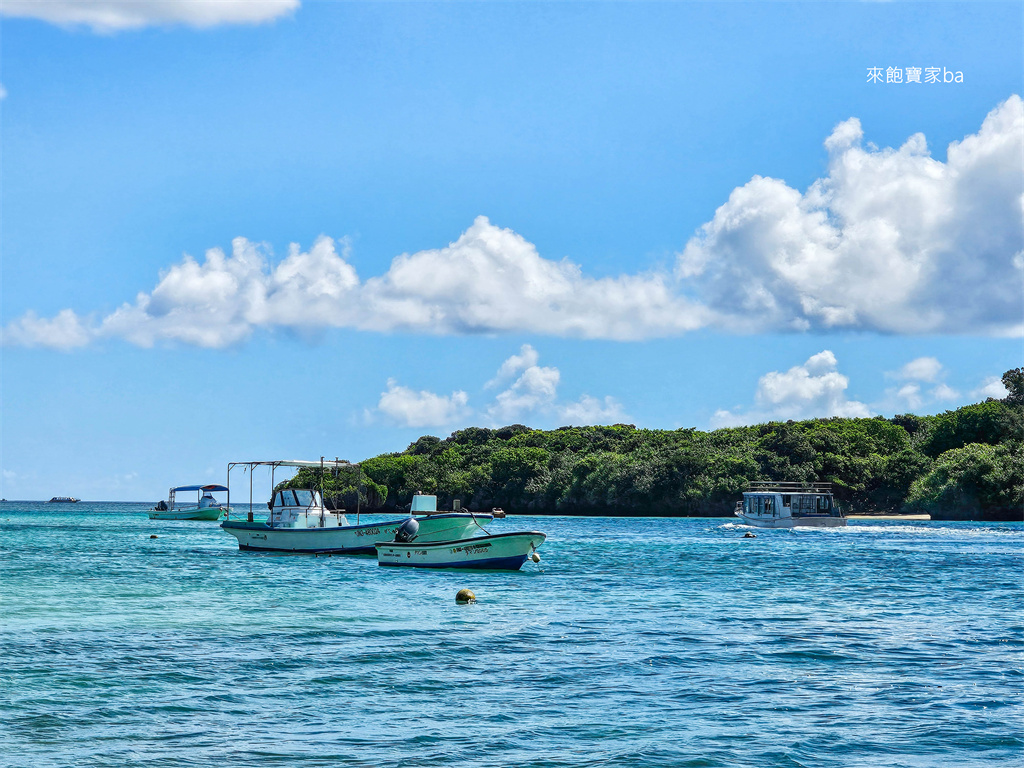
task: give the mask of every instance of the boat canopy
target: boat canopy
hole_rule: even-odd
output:
[[[214,484],[210,484],[208,485],[192,485],[176,487],[170,490],[174,492],[189,491],[197,491],[220,492],[229,490],[226,486]]]
[[[284,460],[229,462],[229,469],[235,466],[247,466],[254,467],[259,466],[284,467],[307,468],[334,468],[352,466],[358,466],[345,460],[336,459],[332,460],[328,459],[317,460]]]

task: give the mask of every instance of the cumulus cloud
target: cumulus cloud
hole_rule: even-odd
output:
[[[759,379],[754,408],[746,411],[719,410],[712,416],[712,427],[734,426],[780,420],[832,417],[867,417],[871,415],[869,407],[863,403],[846,398],[849,378],[839,373],[837,359],[830,350],[825,350],[810,357],[804,364],[792,367],[786,372],[771,371]]]
[[[919,408],[924,402],[921,392],[921,386],[916,383],[908,383],[898,388],[895,393],[896,400],[903,406],[913,409]]]
[[[39,318],[34,312],[30,311],[20,318],[3,328],[3,345],[41,347],[66,351],[87,345],[91,341],[93,334],[86,324],[71,309],[64,309],[51,319]]]
[[[538,417],[545,418],[556,417],[564,424],[581,425],[618,422],[625,418],[621,403],[609,396],[600,399],[584,394],[576,401],[566,402],[557,400],[557,392],[561,379],[559,368],[538,366],[539,354],[529,345],[523,345],[519,354],[509,357],[499,369],[498,374],[488,385],[520,374],[509,387],[497,395],[487,410],[488,419],[496,426]]]
[[[306,253],[293,244],[287,258],[274,267],[267,247],[236,237],[230,257],[214,247],[202,263],[188,257],[162,274],[155,288],[94,323],[71,312],[61,322],[78,325],[87,339],[117,337],[146,347],[165,340],[217,348],[244,340],[257,328],[311,332],[327,328],[439,334],[530,333],[565,337],[628,340],[677,336],[704,326],[736,331],[857,329],[890,333],[967,333],[1005,335],[1024,334],[1024,180],[1019,170],[1024,151],[1024,101],[1014,95],[988,114],[978,132],[950,145],[945,163],[931,157],[923,135],[915,134],[898,149],[863,146],[863,129],[854,117],[838,125],[825,143],[830,154],[829,173],[802,193],[779,180],[757,176],[734,192],[680,252],[673,274],[655,271],[596,278],[568,259],[546,259],[521,235],[481,217],[448,246],[396,256],[386,273],[361,281],[349,262],[345,242],[321,236]],[[47,322],[30,313],[12,323],[4,337],[20,345],[43,343],[23,327]],[[524,359],[497,376],[493,386],[536,363]],[[923,358],[914,363],[925,371],[930,362]]]
[[[580,426],[585,425],[621,423],[627,419],[622,404],[609,395],[601,399],[584,394],[577,401],[557,406],[557,411],[560,421],[564,424]]]
[[[943,371],[943,367],[936,357],[921,357],[908,362],[897,371],[891,374],[895,378],[903,380],[934,382]]]
[[[557,396],[562,374],[557,367],[538,365],[539,353],[529,344],[522,346],[519,354],[510,356],[499,369],[497,376],[486,384],[485,388],[500,380],[515,379],[506,389],[497,394],[483,414],[493,427],[535,419],[549,420],[555,416],[564,424],[582,425],[623,421],[624,415],[622,405],[613,397],[596,398],[584,393],[577,401],[560,401]],[[394,379],[389,379],[375,410],[365,412],[369,420],[379,413],[396,423],[410,427],[453,426],[473,414],[467,393],[460,390],[446,396],[423,390],[417,391],[401,385]]]
[[[189,257],[165,272],[152,292],[138,294],[134,303],[125,303],[92,330],[93,335],[119,337],[146,348],[159,341],[175,341],[206,347],[223,347],[247,338],[256,327],[283,328],[297,331],[354,325],[359,281],[354,269],[339,252],[333,239],[321,235],[307,253],[292,244],[288,256],[276,266],[269,265],[265,247],[242,238],[235,238],[230,257],[218,248],[208,250],[203,264]]]
[[[500,367],[495,377],[485,384],[485,388],[492,388],[509,379],[526,369],[537,364],[539,356],[535,349],[529,344],[523,344],[518,355],[513,355],[506,359]]]
[[[96,32],[107,33],[150,26],[176,25],[181,24],[198,28],[205,28],[225,24],[256,24],[266,22],[294,12],[300,5],[299,0],[144,0],[14,0],[5,0],[0,7],[0,13],[12,17],[35,18],[64,27],[85,26]]]
[[[983,400],[989,398],[1002,399],[1008,396],[1009,392],[1003,384],[1000,376],[989,376],[977,388],[971,392],[972,397],[978,400]]]
[[[408,427],[430,427],[448,425],[467,417],[470,412],[468,408],[468,396],[466,392],[459,390],[448,396],[439,395],[428,391],[418,391],[399,385],[393,378],[387,381],[387,390],[381,394],[377,409],[395,422]]]
[[[678,256],[677,274],[695,285],[700,296],[730,327],[748,330],[772,328],[807,329],[853,328],[898,333],[951,333],[1020,334],[1022,329],[1022,274],[1024,184],[1020,171],[1024,145],[1024,102],[1015,94],[987,115],[978,133],[948,145],[946,163],[932,158],[923,134],[912,135],[899,149],[862,147],[863,129],[855,118],[839,124],[825,143],[830,155],[828,174],[802,194],[781,180],[757,176],[736,190]]]
[[[117,337],[146,348],[164,340],[208,347],[224,347],[244,340],[257,328],[303,331],[344,327],[378,332],[403,331],[442,334],[492,333],[521,331],[590,338],[634,339],[671,335],[702,325],[701,310],[673,295],[665,278],[657,275],[594,279],[583,276],[576,264],[546,260],[520,236],[481,217],[455,242],[445,248],[398,256],[384,275],[361,282],[348,260],[346,241],[340,252],[334,240],[322,235],[306,253],[293,244],[285,261],[272,266],[268,247],[236,237],[230,256],[218,248],[209,249],[202,264],[189,256],[160,275],[158,285],[89,327],[71,312],[90,338]],[[13,332],[10,343],[33,345],[33,337]],[[12,325],[39,320],[26,316]],[[529,367],[530,359],[508,365]],[[513,374],[503,369],[498,378]]]
[[[560,379],[560,371],[554,367],[543,367],[532,365],[527,367],[515,382],[506,390],[498,394],[493,404],[488,408],[488,414],[493,422],[505,424],[520,420],[526,415],[548,408],[554,404]]]
[[[450,334],[512,332],[528,332],[571,337],[625,340],[674,335],[705,325],[708,318],[701,308],[675,293],[670,277],[656,273],[595,279],[584,275],[579,266],[567,260],[555,261],[542,258],[534,245],[515,232],[495,226],[481,215],[459,239],[446,247],[398,256],[385,275],[367,280],[363,292],[367,329],[423,331]]]
[[[883,403],[880,407],[884,410],[918,409],[927,404],[952,401],[960,397],[960,392],[941,381],[946,372],[940,361],[936,357],[924,356],[910,361],[896,371],[887,372],[885,376],[904,382],[898,387],[886,390]],[[926,389],[925,384],[933,385]]]
[[[940,383],[931,390],[931,399],[939,401],[950,401],[955,400],[960,397],[960,393],[955,389],[943,383]]]

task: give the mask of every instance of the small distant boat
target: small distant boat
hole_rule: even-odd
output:
[[[314,554],[375,554],[374,543],[382,538],[393,536],[406,518],[361,524],[358,502],[355,525],[351,524],[344,510],[328,510],[323,503],[321,491],[315,488],[295,489],[276,489],[269,505],[270,513],[266,520],[256,520],[250,492],[249,509],[244,520],[234,518],[237,506],[221,524],[221,528],[238,540],[239,549],[265,551]],[[435,495],[417,494],[412,498],[411,513],[425,515],[418,519],[423,540],[442,541],[465,538],[493,519],[490,514],[463,512],[437,512]],[[234,462],[228,465],[229,484],[233,467],[246,467],[250,477],[257,466],[271,466],[271,484],[273,488],[273,471],[279,467],[320,469],[323,473],[359,467],[346,461],[322,459],[318,461],[294,461]]]
[[[56,496],[50,499],[47,503],[77,503],[81,500],[74,497]]]
[[[547,539],[545,534],[533,531],[488,535],[449,541],[421,541],[418,535],[418,521],[410,517],[398,530],[394,542],[378,542],[375,546],[379,565],[427,568],[462,568],[500,570],[519,570],[528,557],[540,562],[535,550]]]
[[[219,519],[227,510],[227,506],[216,499],[212,494],[227,491],[227,487],[214,484],[192,485],[170,488],[168,501],[159,501],[154,508],[147,512],[149,519],[168,520],[200,520],[211,521]],[[179,505],[176,500],[176,493],[197,491],[197,501],[195,505]]]
[[[742,501],[736,503],[735,514],[744,524],[765,528],[821,527],[841,527],[847,525],[847,520],[833,498],[831,483],[815,483],[756,481],[749,484]]]

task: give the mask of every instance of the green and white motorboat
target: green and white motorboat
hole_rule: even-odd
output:
[[[393,537],[407,518],[385,520],[381,522],[363,522],[358,500],[354,525],[343,510],[325,508],[320,488],[275,489],[266,519],[257,519],[257,510],[252,501],[252,471],[261,466],[271,467],[271,487],[276,468],[314,468],[326,472],[355,469],[359,466],[346,461],[322,459],[318,461],[285,460],[252,462],[234,462],[228,465],[228,483],[230,487],[232,469],[244,467],[248,472],[250,483],[248,510],[243,513],[237,504],[221,524],[221,528],[238,540],[239,549],[270,552],[321,554],[375,554],[375,542]],[[472,535],[493,519],[491,514],[456,511],[437,511],[435,495],[417,494],[412,499],[411,513],[419,516],[420,538],[425,541],[458,540]],[[228,501],[230,506],[232,496],[229,490]]]
[[[151,510],[147,513],[150,519],[167,520],[193,520],[214,521],[220,518],[227,510],[227,506],[216,499],[213,494],[228,491],[226,486],[211,484],[205,485],[193,485],[174,487],[169,490],[169,497],[167,501],[161,501]],[[195,505],[178,503],[176,497],[179,492],[197,491],[197,501]]]

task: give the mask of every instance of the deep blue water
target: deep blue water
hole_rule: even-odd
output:
[[[15,766],[804,766],[1018,766],[1024,764],[1024,528],[1019,524],[857,521],[840,530],[758,531],[754,540],[726,520],[511,518],[493,523],[492,532],[534,528],[549,533],[539,566],[528,562],[517,574],[379,569],[374,559],[246,554],[214,523],[149,521],[142,505],[80,503],[75,506],[0,504],[0,764]],[[454,595],[463,586],[475,590],[479,603],[457,607]]]

